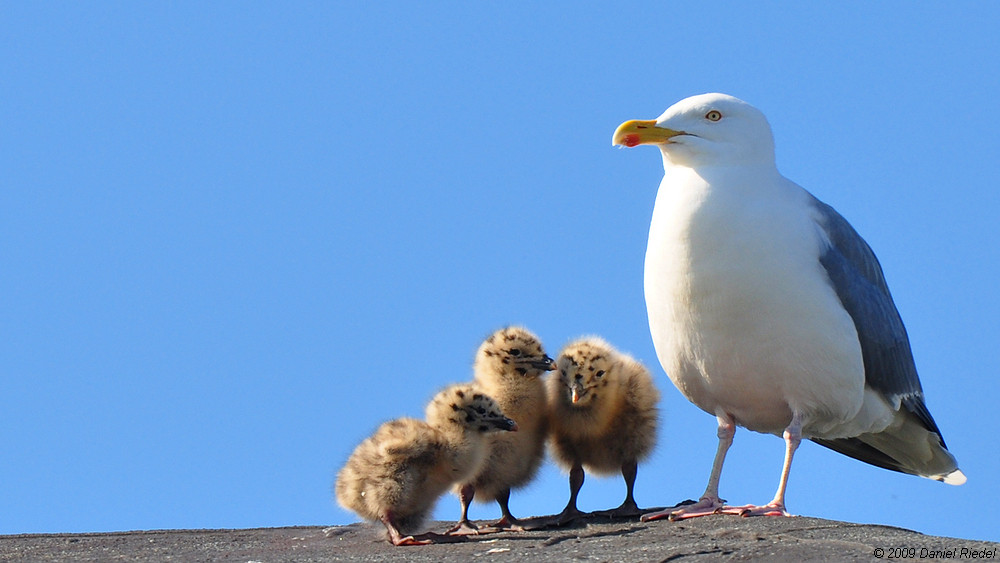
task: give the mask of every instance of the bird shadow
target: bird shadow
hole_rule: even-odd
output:
[[[639,522],[642,514],[680,508],[697,502],[693,500],[687,499],[672,506],[666,507],[656,507],[642,508],[627,514],[614,514],[614,511],[604,511],[582,512],[574,517],[567,519],[559,515],[553,515],[536,517],[526,520],[533,521],[537,529],[571,529],[584,528],[589,524],[605,524],[615,522]]]
[[[638,523],[642,514],[676,508],[696,503],[689,499],[668,507],[652,507],[638,510],[635,514],[621,515],[610,515],[606,511],[584,512],[571,519],[567,520],[557,515],[536,516],[517,520],[521,530],[493,528],[482,522],[477,533],[462,535],[450,540],[450,542],[477,541],[488,541],[500,535],[505,539],[530,539],[534,541],[540,540],[538,532],[557,532],[561,530],[579,530],[587,528],[589,524],[607,524],[616,522],[629,523]],[[559,534],[547,537],[544,541],[545,545],[552,545],[572,538],[583,537],[578,534],[568,535]],[[639,528],[631,528],[613,531],[596,532],[585,537],[592,537],[622,535],[632,533]],[[533,533],[529,535],[521,534]]]

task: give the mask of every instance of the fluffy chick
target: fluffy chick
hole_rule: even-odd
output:
[[[413,545],[450,541],[447,536],[429,533],[418,536],[404,536],[408,532],[419,528],[438,498],[457,482],[464,482],[479,471],[488,454],[487,437],[500,431],[512,431],[518,429],[516,423],[505,416],[494,400],[472,385],[453,385],[438,393],[426,407],[426,422],[411,418],[402,418],[386,422],[356,448],[338,475],[335,487],[336,497],[340,505],[369,520],[382,522],[387,528],[390,541],[396,545]]]
[[[557,360],[557,371],[547,379],[547,386],[550,416],[550,449],[557,462],[570,472],[570,499],[562,513],[556,517],[557,524],[564,524],[581,515],[576,505],[578,493],[584,482],[584,471],[599,475],[609,475],[621,471],[628,491],[625,500],[618,508],[599,514],[615,517],[640,515],[633,493],[638,464],[652,451],[656,440],[659,394],[647,369],[631,357],[616,350],[601,338],[591,337],[572,342],[563,349]]]
[[[477,495],[480,502],[497,501],[502,512],[502,518],[491,525],[490,529],[523,529],[509,511],[510,490],[527,484],[534,476],[544,456],[544,444],[547,433],[546,394],[540,375],[555,368],[553,360],[546,354],[538,337],[523,327],[507,327],[493,333],[479,346],[474,365],[475,383],[496,400],[503,412],[518,423],[519,431],[515,434],[498,434],[490,437],[488,459],[476,475],[455,488],[461,502],[461,516],[459,522],[448,532],[455,534],[476,533],[480,532],[468,519],[468,506]]]

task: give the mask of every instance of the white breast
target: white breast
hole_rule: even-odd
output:
[[[821,244],[819,232],[809,213],[808,196],[800,187],[780,176],[773,167],[714,167],[695,171],[688,167],[669,166],[656,200],[645,261],[645,291],[650,327],[658,358],[672,381],[687,398],[711,414],[730,413],[740,425],[762,432],[780,433],[790,420],[792,409],[804,414],[806,435],[824,435],[853,418],[863,404],[864,369],[855,326],[830,286],[818,260]]]

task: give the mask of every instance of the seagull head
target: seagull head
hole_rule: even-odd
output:
[[[774,164],[774,143],[770,125],[762,112],[746,102],[725,94],[711,93],[687,98],[676,103],[654,120],[631,120],[620,125],[613,134],[613,145],[632,147],[645,144],[658,145],[663,154],[665,166],[672,165],[694,167],[715,165]]]

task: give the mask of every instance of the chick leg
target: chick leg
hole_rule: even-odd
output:
[[[496,499],[501,509],[502,515],[500,519],[489,526],[489,531],[525,531],[525,529],[515,517],[510,513],[509,506],[510,489],[506,489],[498,495]]]
[[[637,461],[630,461],[623,464],[621,470],[626,486],[627,491],[626,498],[620,506],[611,510],[599,511],[592,513],[595,515],[613,518],[626,518],[638,516],[642,513],[634,499],[634,486],[637,475]]]
[[[445,534],[452,535],[474,535],[479,533],[479,529],[468,519],[468,510],[475,494],[475,486],[468,484],[461,487],[459,495],[461,506],[461,514],[460,519],[457,524],[448,530]]]
[[[386,527],[389,537],[390,542],[397,546],[404,545],[423,545],[430,542],[422,542],[415,540],[413,536],[403,536],[396,524],[392,513],[387,513],[381,516],[381,521]]]
[[[680,509],[671,508],[643,515],[641,521],[650,521],[665,518],[675,520],[715,514],[724,508],[724,501],[719,496],[718,491],[722,468],[728,450],[732,443],[735,432],[735,423],[730,415],[717,415],[718,427],[717,432],[719,443],[706,490],[697,503],[692,504]]]
[[[392,513],[388,512],[380,518],[387,529],[390,542],[397,546],[411,546],[426,545],[442,543],[454,543],[468,541],[465,537],[429,532],[421,534],[404,536],[399,530]]]
[[[559,526],[565,525],[584,515],[577,507],[577,500],[579,492],[585,480],[585,474],[581,464],[577,461],[570,471],[569,477],[570,491],[570,498],[564,510],[553,518],[550,525]]]

